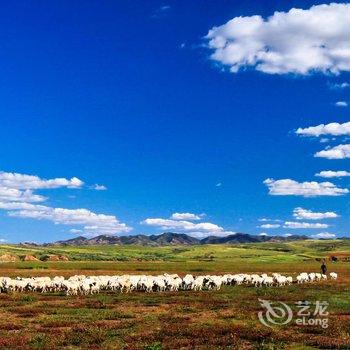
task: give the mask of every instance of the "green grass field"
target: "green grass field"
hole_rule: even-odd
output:
[[[147,247],[127,246],[49,247],[0,246],[0,254],[11,254],[20,258],[26,255],[33,255],[38,258],[51,254],[68,256],[69,261],[21,261],[0,263],[0,276],[46,276],[82,274],[88,275],[133,273],[142,274],[155,274],[168,272],[201,274],[251,272],[263,273],[280,272],[294,276],[301,271],[319,271],[321,258],[339,257],[336,263],[327,262],[328,270],[339,273],[338,280],[275,288],[242,286],[225,286],[219,291],[184,291],[147,294],[138,292],[128,294],[106,293],[90,296],[67,296],[57,293],[48,294],[18,293],[0,294],[0,349],[146,349],[151,350],[172,349],[350,349],[350,240],[336,241],[300,241],[288,243],[269,243],[229,245]],[[294,302],[301,300],[329,302],[329,326],[326,330],[316,326],[299,326],[292,324],[270,328],[259,323],[257,315],[261,308],[258,298],[275,301],[282,301],[295,308]]]

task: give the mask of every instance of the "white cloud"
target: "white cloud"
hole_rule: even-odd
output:
[[[252,67],[259,71],[271,74],[281,74],[292,73],[304,75],[316,71],[336,74],[342,71],[350,71],[350,4],[339,4],[333,3],[328,5],[318,5],[306,10],[293,8],[288,12],[276,12],[270,17],[265,19],[258,15],[246,17],[235,17],[223,25],[211,29],[206,37],[209,41],[208,46],[213,52],[211,56],[213,60],[230,67],[231,72],[235,72],[245,67]]]
[[[71,229],[70,232],[75,233],[81,232],[87,235],[95,235],[104,234],[109,235],[128,232],[132,229],[125,224],[120,222],[114,215],[97,214],[87,209],[76,209],[54,208],[42,205],[19,202],[0,202],[0,209],[8,210],[8,215],[12,217],[37,219],[38,220],[46,220],[56,223],[54,224],[73,225],[78,225],[83,227],[80,229]]]
[[[237,232],[229,231],[213,231],[209,232],[205,231],[191,231],[185,233],[189,235],[189,236],[194,237],[200,239],[205,238],[209,236],[224,237],[230,235],[235,235],[236,233]]]
[[[143,221],[143,223],[147,225],[154,226],[158,226],[162,228],[163,229],[180,229],[186,231],[197,230],[199,229],[205,231],[221,231],[224,229],[223,228],[215,224],[205,222],[203,223],[196,223],[196,224],[189,221],[182,221],[168,219],[156,218],[149,218]]]
[[[39,205],[30,205],[32,206],[21,208],[20,206],[17,208],[5,208],[11,210],[7,213],[13,217],[28,218],[40,220],[46,220],[54,222],[55,224],[72,225],[78,225],[83,226],[84,233],[88,235],[92,235],[105,234],[109,235],[126,232],[130,232],[131,228],[126,226],[126,224],[122,223],[113,215],[97,214],[86,209],[75,209],[55,208]],[[14,206],[15,202],[10,204]]]
[[[263,218],[257,220],[260,222],[281,222],[281,220],[277,219]]]
[[[343,144],[317,152],[314,156],[318,158],[337,159],[345,159],[350,158],[350,144]]]
[[[150,226],[154,226],[159,228],[163,230],[175,230],[181,232],[185,232],[192,236],[197,237],[204,237],[212,235],[215,236],[225,236],[230,234],[234,234],[234,232],[225,230],[221,227],[215,224],[207,222],[195,223],[188,221],[181,220],[181,221],[169,219],[155,218],[148,218],[140,223]]]
[[[335,104],[335,106],[340,107],[347,107],[348,105],[349,104],[345,101],[337,101]]]
[[[337,83],[331,84],[329,85],[331,89],[333,89],[337,90],[344,89],[350,86],[350,84],[347,82],[343,82],[341,83]]]
[[[171,6],[169,5],[164,5],[160,7],[160,11],[166,11],[170,10]]]
[[[171,6],[166,4],[161,6],[157,9],[156,9],[153,15],[151,15],[151,18],[156,18],[154,19],[160,18],[166,14],[171,10]]]
[[[294,217],[299,220],[317,220],[335,218],[336,218],[340,216],[334,212],[313,212],[310,210],[304,209],[300,207],[294,209],[293,214]]]
[[[273,229],[278,228],[281,226],[278,224],[263,224],[259,226],[260,228],[267,229]]]
[[[286,221],[283,227],[285,228],[292,229],[317,229],[328,228],[329,226],[328,224],[316,223],[298,222],[292,222]]]
[[[268,234],[264,232],[263,232],[258,235],[260,236],[268,236]]]
[[[77,229],[70,229],[69,232],[74,234],[78,234],[83,233],[83,230]]]
[[[9,210],[34,210],[43,208],[47,208],[45,206],[41,205],[24,202],[9,202],[3,201],[5,202],[0,202],[0,209]]]
[[[314,175],[318,177],[328,178],[345,177],[346,177],[350,176],[350,172],[344,171],[333,171],[330,170],[326,171],[322,171]]]
[[[343,195],[349,193],[348,189],[336,187],[333,183],[327,182],[304,182],[300,183],[294,180],[288,179],[275,180],[273,179],[267,179],[263,182],[265,183],[269,189],[269,195],[288,195],[309,197],[320,196],[338,196]]]
[[[312,238],[319,239],[332,239],[336,238],[336,235],[331,233],[325,232],[317,234],[311,236]]]
[[[43,189],[51,189],[60,187],[75,188],[80,188],[84,183],[76,177],[70,179],[61,178],[57,178],[46,180],[36,176],[13,173],[0,172],[0,209],[8,211],[8,216],[52,221],[56,224],[83,226],[78,230],[87,235],[112,234],[128,232],[132,229],[125,224],[121,223],[114,215],[97,214],[87,209],[75,209],[55,208],[36,203],[46,202],[47,197],[35,194],[32,190]],[[75,228],[70,231],[74,233]]]
[[[37,176],[16,173],[0,172],[0,187],[5,187],[15,189],[25,190],[44,189],[49,189],[62,187],[73,188],[78,188],[82,187],[84,183],[76,177],[72,177],[71,179],[61,178],[57,178],[46,180],[47,179],[42,179]]]
[[[92,186],[93,189],[98,191],[102,191],[107,190],[107,187],[103,185],[96,184]]]
[[[8,241],[7,240],[2,238],[0,239],[0,243],[4,243]]]
[[[187,220],[191,221],[196,220],[200,220],[200,216],[195,214],[189,213],[173,213],[171,217],[171,219],[176,220]]]
[[[39,195],[34,194],[31,190],[24,190],[26,191],[19,190],[14,188],[0,187],[0,201],[8,202],[12,201],[21,202],[41,202],[46,200],[46,197]]]
[[[321,135],[328,135],[339,136],[350,135],[350,122],[346,122],[342,124],[335,122],[327,124],[321,124],[316,126],[312,126],[307,128],[299,128],[296,130],[296,134],[304,136],[311,136],[318,137]]]
[[[259,222],[281,222],[281,220],[277,219],[263,218],[262,219],[258,219]]]

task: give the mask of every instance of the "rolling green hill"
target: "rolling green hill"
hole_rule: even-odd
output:
[[[51,256],[62,256],[66,257],[71,261],[171,261],[183,262],[193,260],[198,261],[214,261],[218,260],[223,261],[227,260],[231,261],[274,261],[278,262],[311,260],[333,256],[337,256],[342,259],[350,258],[350,240],[300,240],[291,242],[267,242],[236,244],[214,245],[216,244],[183,246],[165,246],[155,247],[149,246],[127,245],[123,246],[115,245],[62,246],[46,246],[0,245],[0,257],[6,254],[14,257],[19,260],[23,260],[25,256],[32,256],[42,261],[47,260]]]

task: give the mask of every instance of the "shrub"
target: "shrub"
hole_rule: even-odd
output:
[[[21,300],[23,302],[32,302],[36,301],[36,298],[34,296],[30,295],[26,295],[22,297]]]
[[[39,334],[35,336],[30,340],[30,343],[33,349],[46,349],[48,348],[49,338],[44,334]]]
[[[150,345],[145,346],[144,349],[145,350],[162,350],[162,346],[161,343],[157,342],[155,343],[154,343]]]

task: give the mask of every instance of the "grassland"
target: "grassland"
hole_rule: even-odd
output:
[[[70,275],[79,273],[88,274],[116,274],[129,273],[152,274],[168,272],[176,272],[182,275],[188,272],[195,274],[236,272],[279,272],[294,275],[302,271],[319,271],[319,259],[334,256],[344,259],[335,263],[328,262],[328,269],[339,273],[339,280],[314,284],[294,285],[278,288],[256,288],[245,286],[226,286],[219,291],[187,292],[147,294],[142,293],[120,294],[107,293],[91,296],[70,296],[55,293],[49,294],[18,293],[0,294],[0,349],[145,349],[149,350],[176,349],[350,349],[350,262],[345,259],[350,256],[350,241],[302,241],[287,243],[271,243],[177,247],[100,246],[76,247],[42,247],[0,246],[0,254],[12,254],[20,257],[29,254],[39,258],[49,254],[66,255],[70,261],[19,261],[8,263],[0,263],[0,275],[7,276]],[[261,307],[258,298],[285,302],[294,307],[294,302],[301,300],[329,302],[329,326],[326,330],[316,326],[297,326],[293,324],[269,328],[260,324],[256,315]]]

